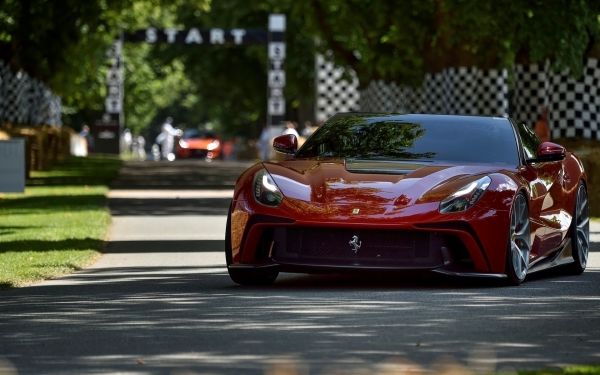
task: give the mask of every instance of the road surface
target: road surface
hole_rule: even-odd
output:
[[[443,279],[369,279],[344,276],[317,276],[282,274],[273,286],[250,288],[232,284],[224,267],[223,242],[227,207],[235,178],[246,165],[229,163],[178,162],[172,163],[128,163],[109,196],[113,219],[105,255],[91,268],[60,279],[29,287],[0,292],[0,373],[10,367],[23,374],[89,374],[93,373],[156,374],[204,373],[261,374],[283,368],[287,373],[331,374],[350,369],[372,373],[407,364],[429,370],[448,362],[480,371],[551,367],[574,363],[600,363],[600,224],[592,224],[593,247],[588,270],[582,276],[564,276],[554,273],[535,276],[519,287],[503,287],[483,282]]]

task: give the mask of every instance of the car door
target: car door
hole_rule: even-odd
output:
[[[533,130],[522,123],[516,126],[521,141],[524,163],[522,167],[522,175],[528,182],[530,189],[530,210],[532,237],[532,258],[543,258],[559,247],[568,230],[571,218],[562,208],[566,193],[564,187],[564,168],[563,161],[557,161],[541,162],[536,160],[538,148],[541,142]]]

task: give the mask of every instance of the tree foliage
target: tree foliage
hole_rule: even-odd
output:
[[[104,64],[105,52],[118,30],[121,14],[129,5],[128,1],[110,0],[82,1],[74,0],[53,1],[31,0],[2,0],[0,7],[0,58],[8,63],[15,70],[22,69],[32,76],[45,82],[62,97],[65,104],[82,108],[88,106],[98,105],[103,88],[103,72],[101,68]]]
[[[119,33],[148,27],[207,28],[266,28],[269,14],[279,12],[288,15],[286,39],[288,47],[285,66],[287,77],[286,97],[289,117],[306,118],[312,114],[314,51],[330,51],[338,65],[353,67],[363,85],[374,79],[392,80],[403,83],[420,84],[424,74],[453,66],[506,67],[514,64],[550,61],[556,69],[568,68],[575,74],[580,72],[585,55],[599,55],[600,2],[596,0],[407,0],[396,2],[381,0],[256,0],[85,0],[0,0],[0,58],[12,66],[48,83],[55,92],[62,96],[66,111],[89,121],[100,114],[104,105],[106,70],[105,50]],[[227,134],[256,135],[266,120],[266,46],[197,46],[128,44],[124,47],[126,72],[125,95],[125,124],[137,132],[159,124],[168,115],[175,117],[176,123],[194,126],[210,121]]]
[[[53,2],[41,0],[3,0],[0,9],[0,58],[9,63],[14,70],[23,69],[32,76],[46,82],[61,97],[67,113],[73,112],[78,121],[92,121],[99,116],[104,105],[107,64],[105,52],[121,31],[130,31],[153,26],[161,28],[176,27],[266,28],[269,13],[289,8],[289,3],[283,6],[277,1],[248,2],[244,1],[148,0],[91,0],[83,2],[72,0]],[[255,135],[265,121],[266,97],[266,46],[231,47],[150,46],[141,44],[127,44],[124,49],[126,75],[125,90],[126,125],[137,131],[160,122],[166,114],[175,115],[181,122],[194,126],[209,120],[223,125],[225,132]],[[288,39],[288,54],[297,57],[290,60],[286,93],[291,111],[304,110],[310,106],[312,87],[312,36],[305,34],[295,34]]]
[[[600,2],[593,0],[499,0],[491,1],[469,0],[406,0],[401,2],[346,0],[313,0],[305,2],[297,2],[294,13],[306,15],[308,30],[319,37],[321,51],[332,51],[337,64],[353,67],[363,85],[375,78],[416,84],[420,83],[425,73],[438,71],[446,67],[459,66],[479,66],[485,68],[496,68],[510,66],[516,62],[527,63],[551,61],[556,69],[569,69],[576,74],[580,73],[585,55],[590,53],[599,36],[599,24]]]
[[[226,134],[233,135],[257,136],[266,121],[266,109],[267,53],[265,45],[238,46],[207,46],[163,45],[153,46],[152,58],[159,64],[166,64],[178,60],[184,64],[186,73],[193,89],[171,106],[162,111],[164,115],[176,113],[175,120],[193,126],[210,120]],[[271,1],[251,2],[240,0],[216,1],[206,4],[191,1],[180,1],[174,12],[176,26],[184,29],[192,27],[209,28],[251,28],[266,29],[269,14],[278,12],[287,13],[293,1]],[[312,35],[299,32],[286,32],[287,52],[286,66],[287,82],[285,94],[288,100],[288,114],[296,118],[307,112],[312,112],[313,86],[314,44]],[[287,24],[288,30],[301,30],[303,20],[288,17]],[[157,27],[165,27],[161,23],[152,23]]]

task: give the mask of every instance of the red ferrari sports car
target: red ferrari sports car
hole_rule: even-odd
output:
[[[197,157],[204,158],[207,160],[211,160],[219,158],[221,151],[221,145],[219,140],[213,132],[204,132],[197,129],[186,129],[176,145],[176,152],[177,158],[186,158]]]
[[[492,117],[404,114],[338,114],[329,120],[309,138],[298,151],[294,135],[275,137],[274,149],[289,155],[286,161],[258,163],[246,170],[238,179],[228,216],[225,242],[227,267],[233,281],[240,284],[272,283],[280,272],[301,272],[423,270],[452,275],[503,278],[511,284],[520,284],[532,272],[560,265],[568,272],[581,273],[585,270],[589,247],[589,212],[586,175],[579,159],[560,145],[540,141],[532,130],[507,118]]]

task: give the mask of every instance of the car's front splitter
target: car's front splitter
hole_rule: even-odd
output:
[[[380,273],[431,273],[453,277],[487,279],[504,279],[508,276],[504,274],[492,273],[464,272],[454,271],[443,268],[432,268],[396,267],[374,266],[329,265],[290,263],[281,264],[273,262],[274,263],[256,265],[248,264],[233,264],[227,267],[235,269],[276,269],[283,272],[317,274],[330,273],[371,273],[375,272]]]

